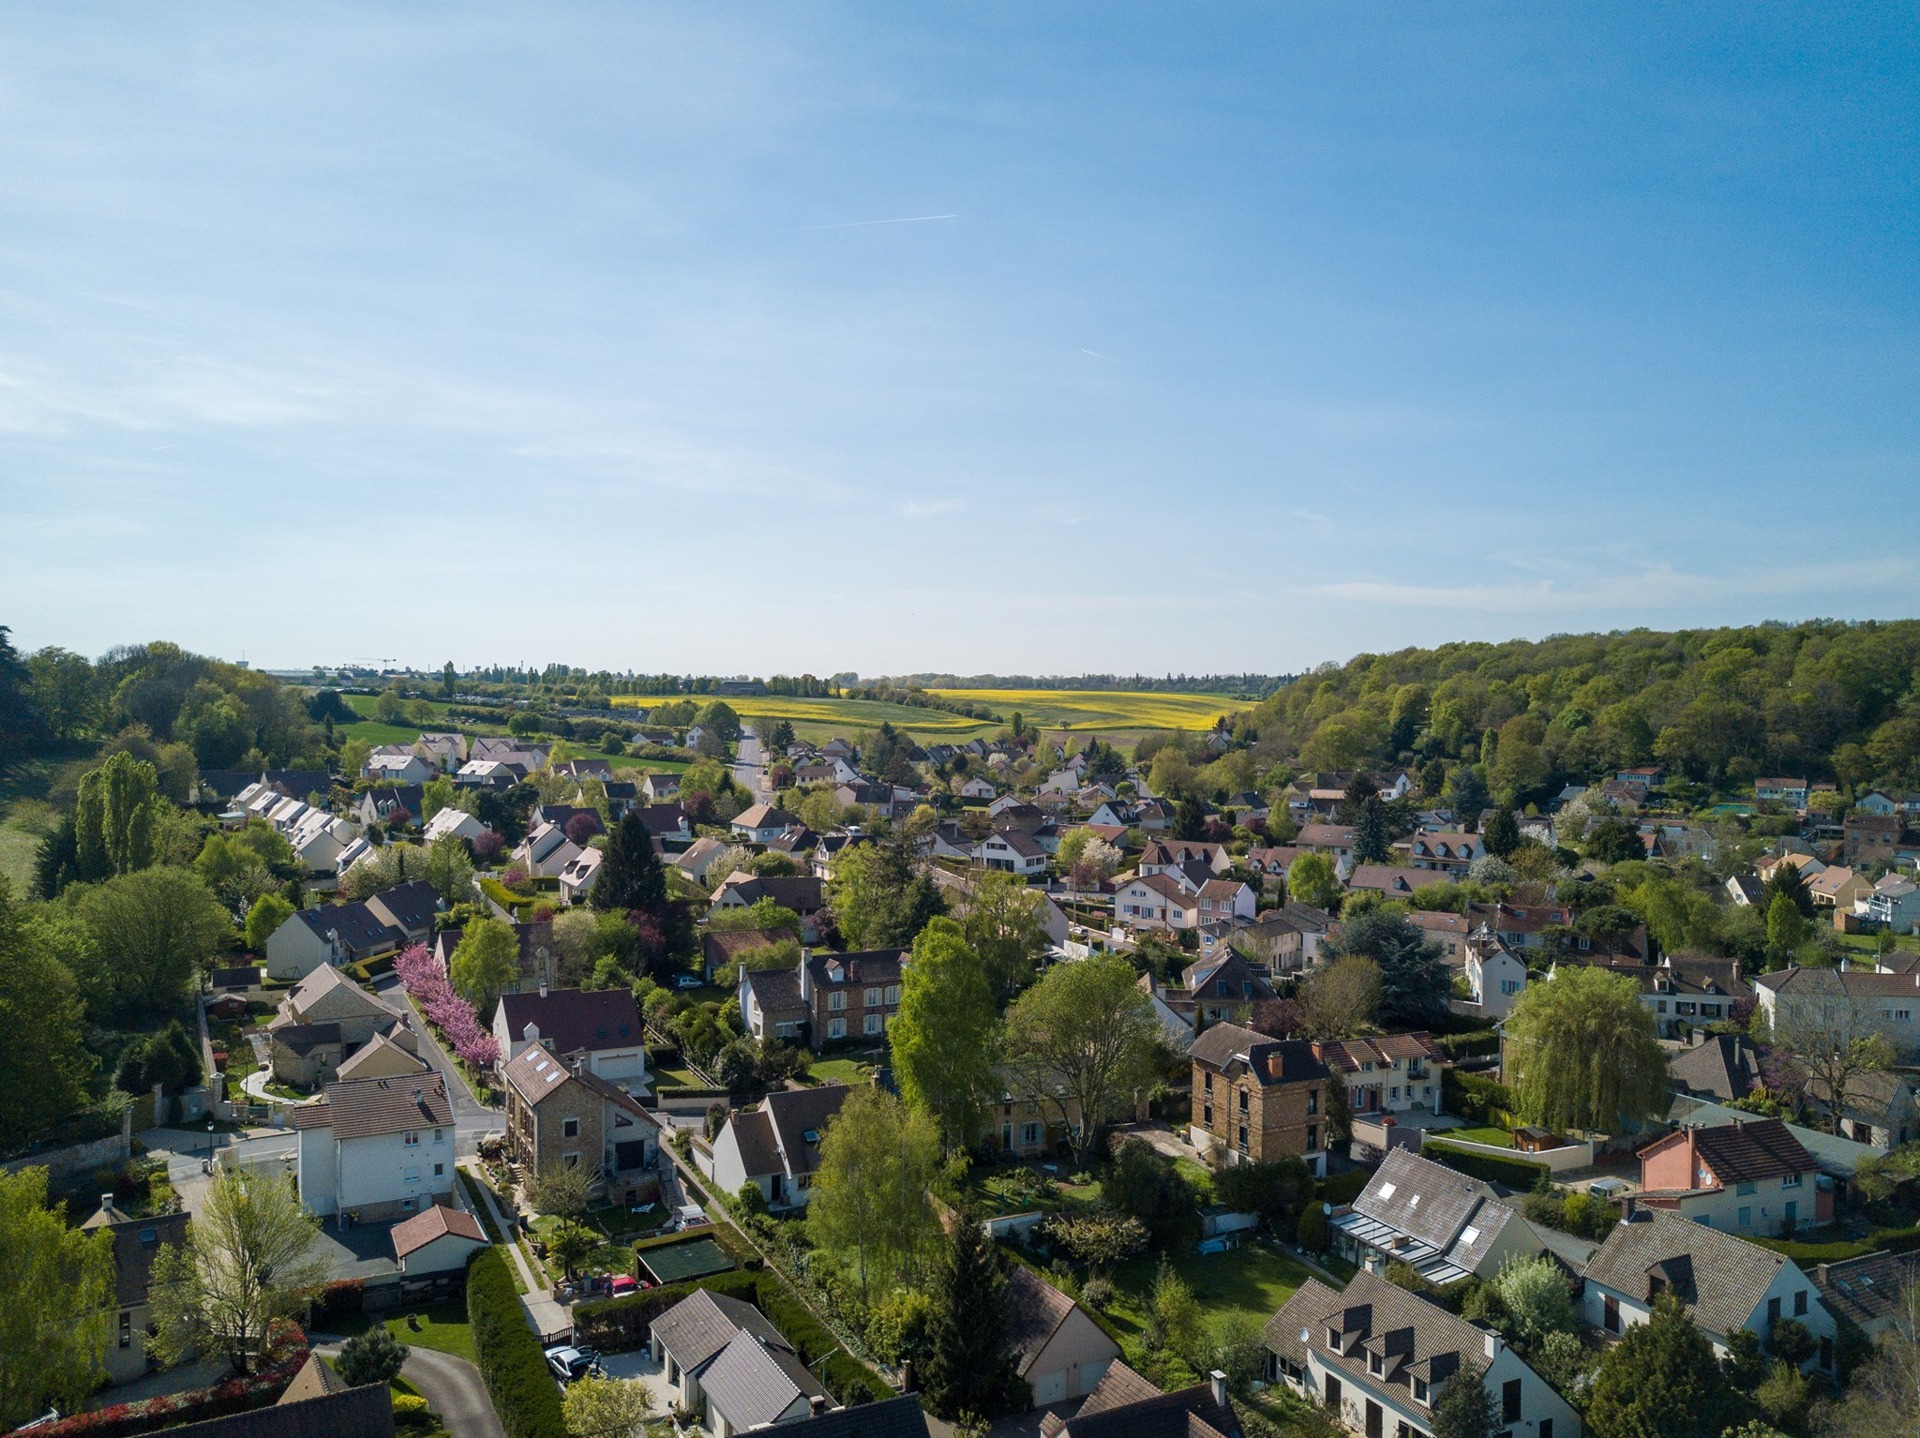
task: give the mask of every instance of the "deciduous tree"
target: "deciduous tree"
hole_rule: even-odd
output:
[[[519,977],[519,943],[513,927],[502,920],[486,917],[475,917],[469,921],[449,963],[449,977],[456,990],[481,1013],[490,1012],[496,998]]]
[[[850,948],[869,949],[909,946],[928,921],[945,910],[945,904],[931,877],[901,836],[844,850],[836,861],[830,888],[831,907]]]
[[[563,1418],[571,1438],[636,1438],[653,1413],[652,1401],[646,1385],[638,1381],[585,1376],[568,1385],[563,1402]]]
[[[851,1092],[821,1138],[819,1163],[807,1209],[807,1230],[823,1248],[854,1256],[863,1300],[873,1274],[888,1278],[926,1245],[937,1230],[927,1192],[939,1167],[940,1143],[931,1118],[912,1110],[882,1088],[864,1087]]]
[[[1332,860],[1322,853],[1309,852],[1297,855],[1289,867],[1286,878],[1287,892],[1294,901],[1324,909],[1332,909],[1339,904],[1341,886]]]
[[[1381,1024],[1396,1028],[1431,1026],[1445,1022],[1450,1008],[1450,983],[1441,946],[1431,940],[1396,907],[1379,907],[1346,920],[1337,939],[1323,947],[1332,955],[1361,955],[1377,963],[1380,975],[1379,1017]]]
[[[103,1358],[109,1338],[115,1276],[112,1239],[107,1232],[69,1228],[58,1212],[47,1209],[48,1170],[32,1166],[14,1173],[0,1172],[0,1314],[0,1425],[11,1426],[38,1415],[51,1402],[70,1412],[81,1407],[104,1375]]]
[[[1493,1397],[1484,1384],[1484,1368],[1468,1365],[1456,1370],[1444,1383],[1434,1407],[1434,1438],[1488,1438],[1495,1431],[1497,1417]]]
[[[1006,996],[1031,980],[1036,960],[1046,946],[1045,895],[1014,875],[1002,872],[987,872],[978,879],[967,898],[962,923],[966,941],[984,968],[997,995]]]
[[[1021,1089],[1030,1099],[1052,1106],[1066,1123],[1080,1122],[1075,1151],[1083,1163],[1109,1117],[1131,1105],[1135,1091],[1150,1082],[1157,1027],[1149,1000],[1136,986],[1132,964],[1110,953],[1052,967],[1011,1005],[1006,1022],[1006,1052]]]
[[[1508,1059],[1517,1106],[1529,1122],[1558,1130],[1569,1128],[1613,1132],[1624,1122],[1645,1122],[1665,1112],[1669,1079],[1654,1020],[1632,979],[1592,968],[1563,965],[1551,982],[1528,985],[1507,1021]]]
[[[155,867],[118,875],[88,890],[79,901],[79,913],[90,934],[96,957],[92,973],[79,976],[84,986],[108,1008],[121,1012],[168,1012],[183,1004],[201,964],[226,947],[233,930],[229,916],[205,883],[191,871],[168,867]]]
[[[79,877],[87,882],[141,870],[156,861],[160,809],[164,802],[157,794],[154,766],[123,751],[110,756],[100,767],[85,774],[80,781],[75,813]]]
[[[29,921],[13,897],[7,880],[0,876],[0,1032],[9,1036],[0,1051],[0,1150],[9,1150],[42,1134],[47,1127],[82,1104],[86,1071],[82,1056],[82,1011],[75,978],[47,939],[43,926]]]
[[[1378,963],[1362,954],[1349,954],[1336,957],[1329,965],[1314,972],[1301,985],[1297,1006],[1297,1023],[1304,1036],[1317,1039],[1340,1039],[1354,1036],[1371,1025],[1380,1005],[1381,973]]]
[[[985,968],[954,920],[943,917],[932,920],[914,942],[911,959],[903,972],[900,1006],[886,1033],[901,1095],[911,1107],[931,1115],[948,1150],[967,1147],[979,1137],[998,1086],[996,1071],[998,1009]]]

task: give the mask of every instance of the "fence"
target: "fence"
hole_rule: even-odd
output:
[[[1437,1132],[1431,1136],[1452,1148],[1497,1159],[1516,1160],[1542,1165],[1557,1174],[1593,1165],[1594,1161],[1594,1147],[1591,1141],[1574,1142],[1562,1147],[1536,1152],[1523,1151],[1513,1148],[1462,1140],[1446,1132]]]

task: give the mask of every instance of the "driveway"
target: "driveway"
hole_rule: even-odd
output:
[[[462,1359],[436,1350],[415,1346],[410,1347],[401,1375],[418,1390],[438,1416],[443,1426],[458,1438],[504,1438],[503,1429],[477,1369]],[[337,1340],[316,1343],[313,1350],[330,1359],[338,1357],[340,1346]]]

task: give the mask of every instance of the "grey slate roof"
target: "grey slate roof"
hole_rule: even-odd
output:
[[[1842,1262],[1817,1265],[1809,1276],[1830,1312],[1872,1332],[1905,1314],[1902,1295],[1909,1286],[1920,1281],[1920,1253],[1875,1252]]]
[[[501,995],[497,1014],[504,1017],[509,1035],[518,1042],[530,1021],[537,1026],[541,1042],[558,1055],[632,1047],[643,1042],[640,1018],[631,990],[621,987],[599,990],[549,989],[544,995],[536,991]]]
[[[1674,1085],[1693,1095],[1728,1101],[1746,1096],[1759,1080],[1758,1054],[1751,1040],[1744,1035],[1713,1035],[1703,1043],[1675,1055],[1669,1061],[1669,1072]]]
[[[1017,1358],[1019,1375],[1024,1378],[1047,1344],[1076,1306],[1073,1299],[1022,1266],[1015,1266],[1008,1275],[1005,1292],[1008,1312],[1008,1347]]]
[[[1706,1333],[1719,1338],[1746,1324],[1788,1258],[1737,1237],[1658,1210],[1642,1210],[1630,1221],[1617,1224],[1585,1269],[1583,1277],[1643,1304],[1651,1295],[1651,1277],[1663,1277]]]
[[[763,1314],[751,1304],[702,1289],[688,1296],[653,1321],[650,1331],[683,1368],[697,1371],[723,1350],[742,1332],[754,1334],[773,1344],[785,1346],[786,1340]]]
[[[94,1211],[80,1226],[84,1229],[107,1228],[112,1236],[118,1305],[129,1308],[146,1301],[150,1285],[152,1265],[160,1247],[167,1245],[179,1246],[185,1242],[190,1216],[184,1212],[132,1219],[117,1209],[103,1207]]]
[[[1250,1029],[1223,1022],[1208,1029],[1195,1039],[1189,1051],[1193,1059],[1221,1073],[1233,1073],[1243,1066],[1264,1086],[1310,1081],[1329,1077],[1326,1065],[1315,1055],[1312,1044],[1304,1040],[1276,1040]]]
[[[299,910],[293,917],[301,922],[319,939],[324,941],[331,930],[348,950],[356,954],[399,943],[405,936],[386,923],[363,903],[351,902]]]
[[[700,1374],[700,1385],[709,1407],[725,1417],[730,1431],[740,1431],[773,1423],[797,1401],[826,1396],[826,1390],[781,1340],[778,1345],[769,1344],[754,1332],[740,1331]]]
[[[809,1420],[804,1429],[798,1430],[808,1438],[927,1438],[928,1429],[925,1415],[917,1398],[911,1395],[901,1395],[883,1401],[834,1410]]]
[[[1433,1385],[1464,1366],[1482,1366],[1486,1361],[1487,1330],[1363,1269],[1340,1294],[1313,1278],[1300,1288],[1266,1324],[1263,1334],[1269,1349],[1295,1365],[1305,1366],[1309,1347],[1325,1364],[1363,1392],[1373,1389],[1410,1390],[1410,1378],[1416,1374]],[[1335,1354],[1326,1344],[1330,1327],[1349,1335],[1344,1353]],[[1380,1353],[1386,1358],[1386,1370],[1380,1378],[1369,1374],[1369,1353]]]
[[[1352,1214],[1339,1220],[1343,1228],[1351,1226],[1364,1241],[1391,1254],[1396,1253],[1394,1235],[1404,1235],[1412,1241],[1397,1252],[1435,1282],[1448,1282],[1475,1271],[1509,1224],[1525,1222],[1516,1211],[1499,1200],[1490,1186],[1404,1149],[1391,1150],[1352,1206]]]
[[[770,1093],[763,1102],[762,1109],[786,1158],[788,1169],[795,1177],[813,1173],[818,1167],[819,1155],[818,1137],[837,1114],[851,1090],[844,1084],[828,1084],[814,1088]],[[811,1133],[816,1137],[810,1141],[806,1136]]]

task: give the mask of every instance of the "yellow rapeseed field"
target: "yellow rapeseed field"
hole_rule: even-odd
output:
[[[1245,700],[1201,694],[1021,689],[941,689],[928,692],[987,706],[1003,719],[994,723],[944,711],[879,701],[770,695],[726,696],[726,702],[747,722],[786,719],[802,736],[815,739],[873,729],[884,721],[929,740],[959,741],[994,732],[1016,711],[1030,722],[1049,729],[1109,733],[1167,730],[1197,731],[1209,728],[1217,717],[1250,707]],[[668,700],[648,696],[618,696],[614,703],[648,709]],[[703,696],[684,696],[701,704]]]

